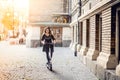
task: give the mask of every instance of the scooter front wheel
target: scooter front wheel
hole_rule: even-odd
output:
[[[47,65],[46,63],[47,69],[49,69],[51,72],[52,70],[52,63],[48,63]]]

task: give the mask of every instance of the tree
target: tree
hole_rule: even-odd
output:
[[[15,30],[13,29],[19,25],[19,18],[18,20],[17,16],[14,16],[14,12],[10,11],[9,12],[5,12],[3,16],[1,21],[4,26],[5,27],[9,30]]]

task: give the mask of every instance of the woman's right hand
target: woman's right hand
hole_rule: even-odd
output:
[[[43,44],[45,44],[45,42],[43,41],[40,42]]]

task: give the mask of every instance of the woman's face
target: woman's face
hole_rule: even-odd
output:
[[[46,29],[46,33],[49,33],[49,29]]]

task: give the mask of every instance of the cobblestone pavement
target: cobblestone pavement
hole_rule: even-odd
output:
[[[45,65],[46,61],[46,58],[45,53],[42,52],[42,48],[38,47],[39,48],[27,48],[23,45],[11,45],[0,43],[0,80],[98,80],[89,70],[86,66],[81,63],[78,58],[73,56],[73,52],[68,48],[64,48],[56,47],[55,50],[52,61],[53,65],[53,70],[52,72],[47,69]]]

